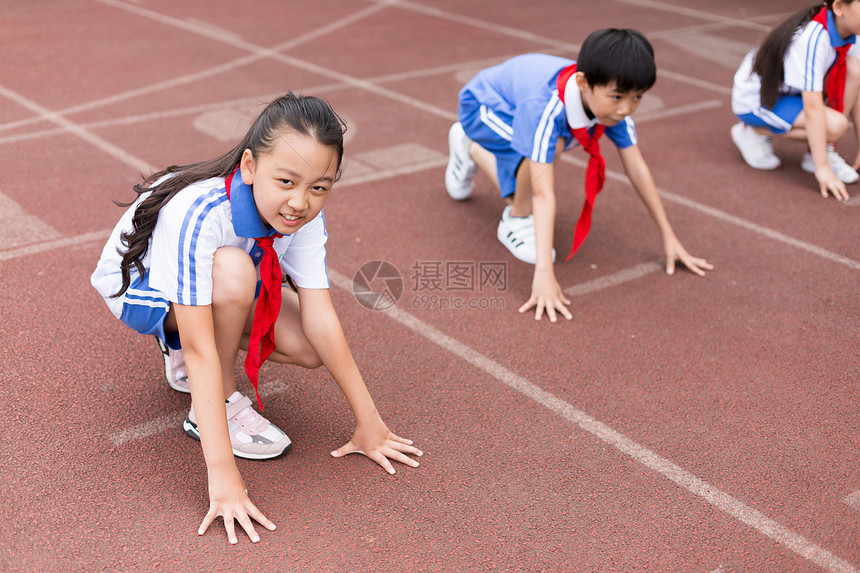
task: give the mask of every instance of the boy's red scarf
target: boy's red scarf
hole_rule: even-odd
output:
[[[245,366],[245,370],[255,390],[260,409],[262,409],[262,404],[258,386],[258,376],[261,365],[271,354],[275,350],[274,333],[274,325],[279,315],[282,298],[281,288],[283,275],[276,252],[273,247],[273,240],[284,236],[276,233],[265,237],[255,238],[256,244],[263,250],[263,256],[260,263],[261,287],[253,320]],[[233,173],[225,179],[225,185],[228,199],[230,199],[232,181],[239,170],[238,165]]]
[[[841,46],[833,48],[837,51],[837,57],[827,76],[825,91],[830,107],[841,113],[844,109],[844,94],[847,72],[846,55],[852,44],[845,43]],[[828,9],[824,6],[812,20],[819,23],[827,30],[828,19],[827,17]]]
[[[605,161],[601,153],[598,140],[604,131],[604,125],[596,124],[593,129],[593,134],[589,134],[587,128],[571,128],[571,132],[590,157],[586,172],[585,189],[585,200],[581,214],[575,228],[573,244],[567,260],[571,259],[585,239],[590,229],[591,223],[591,215],[595,199],[602,188],[605,180]],[[561,70],[557,80],[557,87],[559,98],[563,105],[565,102],[565,88],[570,78],[576,73],[577,67],[575,63]]]

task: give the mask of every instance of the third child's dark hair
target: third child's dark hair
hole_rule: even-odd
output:
[[[343,138],[345,123],[324,100],[310,96],[302,96],[288,93],[269,104],[255,121],[239,144],[226,153],[214,159],[183,165],[174,165],[146,177],[142,183],[134,186],[134,190],[138,195],[151,192],[137,207],[132,220],[133,230],[121,233],[121,239],[127,250],[121,253],[122,287],[113,297],[121,296],[129,287],[131,281],[130,268],[134,266],[142,277],[145,271],[142,260],[146,254],[160,209],[180,191],[193,183],[215,177],[227,177],[238,166],[245,149],[250,149],[255,158],[272,151],[279,136],[286,132],[293,132],[311,137],[323,145],[331,147],[335,151],[339,176],[343,153]],[[167,175],[173,175],[154,186],[155,182]]]
[[[767,108],[773,108],[777,102],[780,88],[784,80],[784,61],[786,53],[797,30],[810,22],[825,5],[831,11],[835,0],[826,0],[794,14],[768,33],[762,42],[754,58],[752,70],[761,77],[761,101],[763,106]],[[854,0],[841,0],[849,5]]]
[[[590,87],[605,86],[615,81],[618,92],[645,91],[651,88],[656,80],[656,67],[653,48],[649,41],[636,29],[622,29],[608,28],[592,32],[582,44],[577,60],[577,71],[583,72]]]

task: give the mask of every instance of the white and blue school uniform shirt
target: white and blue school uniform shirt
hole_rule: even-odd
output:
[[[579,89],[574,83],[565,92],[567,101],[563,104],[559,98],[556,84],[559,73],[575,61],[545,54],[524,54],[492,67],[482,70],[460,90],[459,117],[468,137],[495,155],[499,165],[499,180],[503,196],[513,193],[515,184],[514,173],[522,158],[528,158],[536,162],[549,163],[553,161],[559,139],[563,139],[566,150],[579,145],[571,132],[571,128],[593,127],[598,121],[588,116],[584,108]],[[632,119],[628,116],[624,121],[605,129],[605,134],[620,149],[637,144],[637,137]]]
[[[121,286],[120,253],[126,250],[120,240],[120,233],[133,228],[131,223],[135,208],[148,194],[141,196],[124,214],[112,232],[91,279],[92,284],[103,297],[115,316],[122,318],[124,305],[156,306],[171,303],[195,306],[209,305],[212,301],[212,266],[216,250],[226,246],[239,247],[249,254],[257,266],[262,258],[262,250],[256,246],[255,238],[273,234],[259,216],[251,188],[236,176],[228,200],[224,178],[214,178],[195,183],[178,192],[160,211],[148,250],[142,262],[146,272],[146,281],[141,281],[135,269],[131,267],[132,287],[122,297],[110,298]],[[283,271],[299,287],[311,289],[329,289],[325,258],[326,233],[323,212],[295,232],[275,239],[273,245]]]
[[[860,56],[854,35],[844,40],[838,33],[832,11],[827,12],[827,28],[814,20],[809,22],[802,28],[796,31],[784,57],[784,75],[783,82],[779,89],[780,99],[793,96],[800,97],[803,91],[820,92],[824,90],[825,77],[837,58],[836,48],[852,43],[849,55]],[[761,77],[752,70],[757,47],[746,55],[734,77],[732,93],[732,112],[743,119],[744,115],[751,114],[781,134],[789,130],[802,109],[802,102],[783,111],[782,109],[772,110],[762,107],[761,98]]]

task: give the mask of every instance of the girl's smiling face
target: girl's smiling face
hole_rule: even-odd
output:
[[[844,39],[848,38],[853,34],[860,34],[860,1],[854,0],[847,1],[845,0],[836,0],[833,4],[833,12],[836,17],[835,21],[839,35]]]
[[[321,211],[333,186],[339,167],[334,149],[320,143],[313,138],[293,131],[286,131],[276,141],[271,151],[254,157],[250,149],[245,149],[240,162],[242,181],[252,187],[258,213],[263,221],[279,233],[285,235],[292,234],[315,218]]]

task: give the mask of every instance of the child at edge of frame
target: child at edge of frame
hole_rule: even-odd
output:
[[[260,539],[252,520],[272,531],[276,527],[250,499],[234,458],[267,459],[280,456],[292,446],[286,434],[255,410],[251,400],[238,391],[234,373],[240,347],[248,351],[245,368],[256,392],[259,367],[266,360],[312,368],[324,365],[342,391],[354,414],[355,426],[351,439],[330,455],[364,454],[393,475],[392,460],[415,468],[422,453],[411,441],[393,434],[384,423],[354,361],[331,300],[325,258],[326,229],[322,209],[340,173],[345,123],[323,99],[288,93],[267,105],[238,145],[216,159],[166,168],[150,175],[134,188],[138,196],[123,214],[105,246],[91,281],[114,315],[139,334],[154,335],[164,355],[166,376],[172,389],[191,393],[191,406],[182,428],[201,443],[208,476],[209,509],[197,530],[202,536],[215,518],[222,515],[229,543],[236,544],[235,519],[254,543]]]
[[[850,199],[845,186],[859,182],[860,152],[851,166],[837,153],[835,146],[848,128],[851,119],[860,142],[860,54],[856,43],[856,34],[860,33],[860,0],[826,0],[792,15],[769,32],[760,44],[746,55],[734,76],[732,90],[732,109],[739,121],[729,130],[732,140],[749,166],[763,171],[780,168],[781,160],[774,152],[771,136],[779,136],[807,143],[808,148],[800,164],[801,170],[814,175],[822,197],[832,195],[839,201]]]
[[[676,260],[700,277],[713,268],[706,260],[689,254],[673,232],[648,167],[640,151],[631,115],[638,107],[644,94],[657,80],[652,44],[637,30],[608,28],[592,32],[582,45],[577,61],[545,54],[523,54],[479,72],[459,92],[458,120],[449,130],[449,159],[444,180],[450,198],[462,201],[471,196],[478,168],[490,178],[506,201],[496,237],[517,259],[535,266],[530,297],[518,310],[522,313],[534,307],[536,321],[546,313],[551,322],[556,322],[556,312],[571,320],[570,304],[555,276],[554,224],[556,213],[556,184],[555,167],[564,151],[580,145],[590,155],[585,184],[586,199],[574,233],[574,241],[568,261],[579,248],[590,229],[592,207],[605,178],[605,164],[598,141],[603,132],[617,148],[627,176],[660,232],[666,257],[666,273],[674,274]]]

